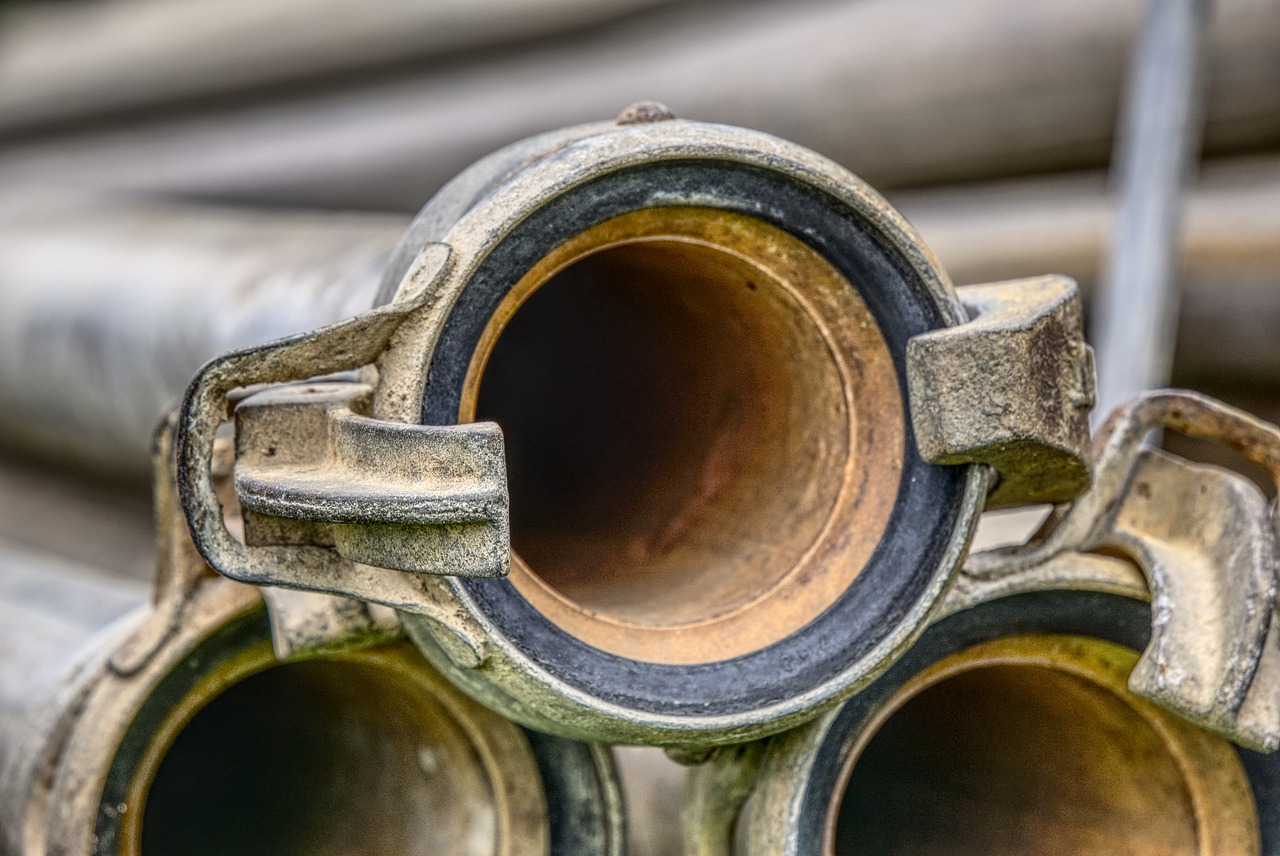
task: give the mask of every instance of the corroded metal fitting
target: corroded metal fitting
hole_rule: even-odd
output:
[[[908,368],[914,429],[920,454],[930,462],[947,464],[984,463],[995,468],[999,476],[987,500],[987,509],[1072,500],[1090,485],[1091,473],[1084,443],[1089,433],[1087,418],[1095,402],[1094,369],[1091,349],[1081,337],[1081,307],[1075,283],[1063,277],[1042,277],[1033,279],[964,287],[957,290],[972,322],[921,334],[908,343]]]
[[[394,613],[326,595],[258,589],[215,576],[196,555],[163,472],[172,477],[163,449],[157,457],[161,564],[152,602],[93,636],[66,638],[67,650],[53,651],[39,663],[65,671],[23,719],[8,717],[0,731],[0,853],[119,855],[164,852],[309,853],[339,849],[404,854],[424,851],[507,856],[566,853],[617,856],[623,847],[620,797],[608,750],[526,730],[484,708],[455,689],[398,632]],[[48,579],[54,612],[86,612],[94,590]],[[327,651],[321,643],[334,625],[346,627],[347,650]],[[18,657],[3,664],[7,670],[36,667]]]
[[[675,119],[651,106],[626,113],[627,121],[574,128],[525,141],[486,158],[449,183],[415,218],[389,268],[379,309],[344,324],[218,359],[197,375],[184,405],[181,481],[195,540],[213,567],[239,580],[344,594],[396,607],[411,638],[449,678],[491,707],[528,726],[581,738],[691,746],[743,740],[787,728],[848,696],[895,660],[921,631],[960,563],[990,483],[1007,502],[1069,499],[1089,482],[1084,453],[1093,380],[1073,283],[1054,278],[971,290],[963,301],[913,229],[859,178],[814,153],[761,133]],[[229,534],[208,475],[213,439],[233,389],[362,368],[365,387],[312,385],[259,392],[239,405],[236,483],[247,524],[244,544]],[[1011,404],[993,419],[984,414],[988,399]]]
[[[742,747],[727,747],[693,773],[686,819],[687,852],[701,856],[810,856],[847,852],[1098,853],[1274,854],[1280,851],[1280,757],[1242,749],[1140,696],[1129,687],[1130,674],[1150,641],[1150,609],[1142,575],[1120,559],[1076,554],[1017,582],[990,590],[934,623],[905,657],[846,704],[793,731]]]
[[[1147,641],[1149,609],[1126,565],[1109,585],[1133,590],[1133,596],[1082,589],[1044,590],[1000,597],[943,618],[883,676],[841,707],[785,734],[744,747],[727,748],[693,774],[687,821],[688,852],[700,856],[816,856],[833,853],[1179,853],[1217,856],[1277,853],[1276,780],[1280,759],[1241,750],[1129,691],[1126,678]],[[1092,583],[1112,572],[1092,567],[1084,575]]]
[[[852,852],[932,852],[940,841],[948,852],[1280,854],[1280,755],[1280,694],[1275,645],[1276,543],[1273,512],[1256,486],[1240,476],[1141,446],[1151,428],[1162,427],[1228,446],[1273,475],[1280,471],[1280,429],[1196,393],[1167,390],[1144,395],[1115,411],[1095,440],[1095,484],[1073,504],[1059,508],[1031,543],[970,555],[933,624],[902,659],[845,705],[786,735],[721,751],[696,772],[686,831],[688,852],[702,854],[808,854]]]
[[[1188,391],[1168,390],[1147,393],[1114,411],[1094,442],[1095,485],[1070,505],[1060,508],[1044,534],[1026,545],[974,555],[951,596],[952,604],[963,603],[969,592],[1042,576],[1073,555],[1102,552],[1127,556],[1142,570],[1152,603],[1150,639],[1128,682],[1133,692],[1241,745],[1270,753],[1280,748],[1280,622],[1275,617],[1280,568],[1274,507],[1251,481],[1219,468],[1195,464],[1141,445],[1152,428],[1164,428],[1227,446],[1280,481],[1280,428],[1210,398]]]

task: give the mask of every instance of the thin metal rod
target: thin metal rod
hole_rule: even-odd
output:
[[[1113,165],[1119,201],[1112,234],[1112,248],[1096,313],[1100,405],[1095,413],[1103,415],[1138,392],[1167,384],[1171,368],[1178,303],[1174,277],[1174,264],[1181,217],[1183,192],[1200,145],[1203,92],[1202,69],[1209,0],[1148,0]]]

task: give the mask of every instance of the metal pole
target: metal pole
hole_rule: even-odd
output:
[[[88,127],[58,136],[13,134],[0,144],[0,185],[29,180],[195,197],[412,211],[474,158],[521,137],[607,115],[639,97],[661,100],[685,117],[754,127],[800,143],[842,163],[878,188],[968,182],[985,177],[1105,165],[1111,152],[1116,103],[1142,12],[1140,0],[901,0],[886,2],[738,4],[730,16],[721,3],[670,4],[652,19],[493,58],[492,53],[392,76],[336,76],[344,85],[212,103],[197,111],[136,116],[114,127]],[[1272,70],[1280,29],[1275,0],[1233,0],[1215,16],[1215,72],[1231,84],[1207,115],[1219,151],[1274,148],[1280,95]],[[0,97],[0,128],[22,119]],[[147,82],[175,73],[172,67],[147,66]],[[87,39],[98,32],[86,24],[74,31]],[[301,16],[314,16],[314,8],[295,5]]]
[[[1114,159],[1118,208],[1112,231],[1113,246],[1102,282],[1101,297],[1096,312],[1099,383],[1098,419],[1140,391],[1166,385],[1170,373],[1178,302],[1174,286],[1174,263],[1181,217],[1182,192],[1198,152],[1201,135],[1202,68],[1209,0],[1149,0]]]
[[[365,213],[257,211],[121,199],[110,200],[34,190],[6,193],[0,210],[0,443],[140,481],[150,472],[149,445],[155,424],[177,401],[197,367],[222,352],[320,326],[356,314],[371,306],[388,258],[408,220],[400,216]]]

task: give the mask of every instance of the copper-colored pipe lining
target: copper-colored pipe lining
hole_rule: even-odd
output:
[[[503,426],[508,446],[515,565],[511,580],[538,608],[571,633],[614,653],[660,662],[704,662],[754,650],[796,630],[831,604],[851,583],[877,543],[895,499],[903,451],[903,408],[888,348],[855,288],[812,248],[760,220],[710,209],[664,208],[632,212],[588,230],[554,251],[525,276],[495,313],[470,368],[461,417],[493,419]]]

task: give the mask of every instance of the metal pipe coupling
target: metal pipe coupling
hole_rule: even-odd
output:
[[[812,152],[755,131],[678,120],[650,103],[631,108],[615,121],[546,134],[497,152],[461,174],[420,212],[392,258],[378,309],[348,322],[214,360],[195,378],[184,405],[180,479],[195,540],[213,568],[242,581],[343,594],[399,608],[407,633],[450,680],[497,711],[531,727],[576,738],[695,747],[753,738],[789,727],[846,698],[902,655],[941,601],[984,504],[1069,500],[1090,483],[1085,447],[1093,375],[1073,282],[1054,277],[956,290],[910,226],[858,177]],[[270,383],[236,406],[236,495],[247,522],[244,542],[230,536],[208,476],[213,437],[237,388]],[[354,368],[363,371],[360,384],[287,383]]]
[[[1200,395],[1168,391],[1146,395],[1118,410],[1096,439],[1094,488],[1055,514],[1030,544],[971,555],[937,618],[908,653],[848,703],[791,732],[741,747],[725,747],[693,774],[686,830],[689,854],[732,854],[976,853],[1280,855],[1280,758],[1272,753],[1280,742],[1280,672],[1274,619],[1277,559],[1273,512],[1255,485],[1236,475],[1140,446],[1152,427],[1170,428],[1230,446],[1274,474],[1280,471],[1280,430]]]
[[[143,593],[121,594],[114,583],[61,571],[48,560],[0,551],[0,714],[0,852],[8,854],[307,854],[349,852],[482,854],[486,856],[565,853],[616,856],[623,848],[618,789],[607,749],[523,730],[474,702],[442,678],[410,643],[396,637],[395,617],[312,595],[304,614],[359,628],[364,645],[339,652],[303,648],[306,627],[295,620],[305,611],[276,594],[217,577],[197,557],[174,504],[167,527],[161,494],[161,569],[150,604]]]

